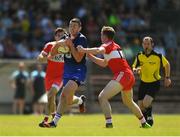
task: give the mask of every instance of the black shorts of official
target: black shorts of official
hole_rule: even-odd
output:
[[[17,90],[16,89],[14,98],[17,99],[25,99],[25,91],[21,90]]]
[[[160,89],[160,81],[159,80],[154,82],[148,83],[141,81],[140,84],[138,92],[138,100],[143,100],[146,94],[147,95],[148,95],[152,97],[153,98],[155,98],[155,96],[158,92]]]

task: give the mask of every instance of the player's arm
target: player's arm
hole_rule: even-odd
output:
[[[164,85],[165,87],[169,87],[171,85],[170,72],[170,64],[167,59],[163,56],[162,57],[162,61],[164,69],[165,77],[164,81]]]
[[[102,67],[106,67],[108,64],[107,60],[99,58],[91,54],[87,54],[88,58],[92,60],[93,62]]]
[[[165,87],[169,87],[171,83],[170,74],[170,66],[169,61],[164,67],[165,72],[164,70],[165,74],[165,78],[164,83]]]
[[[141,69],[139,65],[139,62],[138,57],[137,55],[132,66],[132,69],[134,73],[139,74],[140,74]]]
[[[67,44],[71,51],[71,53],[77,62],[80,62],[83,58],[85,54],[86,53],[80,52],[78,51],[77,48],[74,47],[74,44],[73,44],[71,39],[69,38],[70,39],[66,39],[66,44]]]
[[[87,48],[83,48],[82,46],[78,46],[77,48],[79,52],[90,54],[95,54],[93,55],[100,54],[104,54],[105,52],[105,48],[101,47]]]
[[[41,63],[47,63],[47,56],[43,51],[38,55],[37,60]]]

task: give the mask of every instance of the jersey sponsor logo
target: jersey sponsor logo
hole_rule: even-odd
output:
[[[155,62],[149,62],[149,64],[153,65],[157,63]]]
[[[106,54],[104,55],[105,59],[109,61],[110,59],[117,58],[122,58],[120,59],[125,58],[124,54],[123,54],[122,50],[112,50],[114,51],[110,52],[110,54]]]
[[[64,62],[64,54],[58,54],[54,56],[52,60],[51,58],[51,61],[58,62]]]

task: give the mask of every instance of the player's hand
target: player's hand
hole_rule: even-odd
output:
[[[84,48],[83,47],[79,45],[80,46],[77,46],[78,53],[79,52],[84,52]]]
[[[165,78],[164,81],[164,85],[165,87],[169,87],[171,84],[171,79],[169,78]]]
[[[51,60],[53,57],[50,52],[47,57],[48,60]]]
[[[140,74],[141,72],[141,68],[139,67],[137,68],[133,68],[133,72],[136,74]]]
[[[91,58],[92,54],[87,54],[85,55],[89,58]]]
[[[73,46],[73,44],[71,38],[66,38],[65,40],[65,44],[69,47]]]

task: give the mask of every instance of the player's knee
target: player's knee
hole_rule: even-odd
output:
[[[71,102],[74,100],[70,100],[70,99],[69,95],[64,92],[62,92],[60,98],[61,101],[65,102],[69,105],[73,103]]]
[[[99,102],[101,102],[107,99],[105,97],[103,94],[99,94],[98,98]]]
[[[133,105],[133,100],[131,99],[123,99],[123,104],[127,106],[128,106],[128,107]]]

